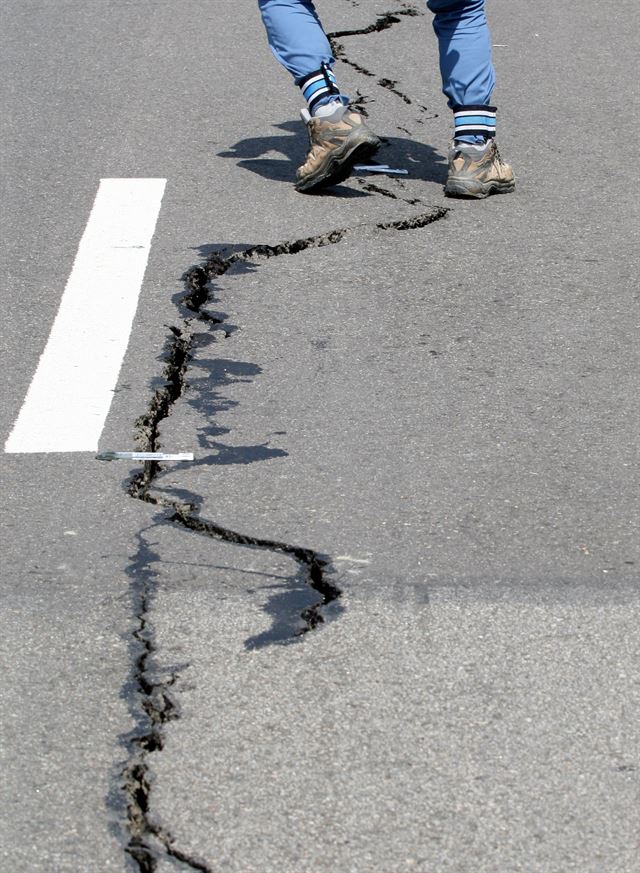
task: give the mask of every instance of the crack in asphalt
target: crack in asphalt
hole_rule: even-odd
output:
[[[423,14],[416,7],[409,4],[401,4],[400,8],[396,10],[382,13],[379,15],[375,22],[363,28],[336,31],[326,34],[330,38],[339,38],[347,36],[365,35],[373,33],[377,33],[385,30],[400,22],[402,16],[416,17]]]
[[[377,84],[394,94],[398,96],[408,105],[412,105],[412,100],[407,95],[400,91],[395,87],[398,81],[385,78],[377,79]]]
[[[346,37],[359,36],[382,32],[401,22],[402,17],[415,17],[425,14],[411,4],[402,4],[401,8],[380,14],[374,23],[361,28],[328,32],[327,36],[335,58],[351,67],[364,76],[370,78],[375,78],[376,74],[349,58],[343,44],[337,40]],[[402,99],[405,104],[413,106],[413,101],[403,92],[396,88],[397,81],[385,77],[377,78],[377,85],[384,88]],[[418,104],[418,109],[422,112],[428,111],[426,107]],[[363,114],[367,115],[366,110]]]
[[[138,549],[128,568],[136,626],[132,634],[132,668],[125,692],[133,686],[138,702],[134,712],[138,723],[134,731],[124,739],[128,752],[128,761],[121,774],[121,789],[126,797],[129,838],[125,849],[142,873],[154,873],[161,857],[170,857],[191,870],[212,873],[212,869],[204,860],[179,849],[171,832],[154,821],[150,808],[149,754],[163,750],[166,724],[181,717],[170,691],[180,676],[178,667],[163,677],[153,662],[157,649],[150,613],[157,586],[152,564],[159,560],[141,530],[138,535]],[[163,373],[164,384],[154,392],[146,411],[136,422],[137,440],[143,451],[156,451],[160,448],[159,427],[186,389],[186,374],[194,350],[193,322],[204,322],[216,327],[224,323],[224,319],[204,311],[210,298],[212,281],[226,273],[234,264],[296,254],[306,250],[339,243],[348,235],[362,228],[398,231],[421,228],[446,217],[450,209],[443,207],[432,207],[410,217],[332,230],[326,233],[272,245],[257,245],[229,255],[213,252],[203,264],[192,266],[183,276],[185,293],[180,302],[190,314],[183,317],[181,326],[170,326]],[[307,585],[319,595],[319,600],[300,614],[305,625],[294,635],[299,638],[325,622],[326,609],[331,603],[336,616],[342,610],[338,602],[342,592],[329,578],[331,560],[310,548],[275,540],[265,539],[234,531],[198,514],[196,504],[154,492],[154,483],[163,466],[154,461],[145,463],[142,470],[130,479],[127,490],[128,495],[166,511],[161,521],[227,543],[289,555],[298,562]],[[335,55],[365,76],[375,78],[373,73],[348,59],[339,38],[381,32],[397,24],[403,16],[422,15],[415,7],[404,4],[399,10],[380,14],[373,24],[361,29],[337,31],[328,35]],[[402,198],[382,186],[358,180],[364,190],[414,205],[420,201]],[[413,102],[395,87],[397,82],[383,77],[377,79],[377,84],[395,94],[408,104]],[[367,114],[362,105],[370,99],[361,94],[358,99],[362,112]]]
[[[138,549],[127,570],[132,582],[133,610],[137,624],[132,636],[137,653],[127,687],[135,687],[139,702],[139,727],[126,740],[130,757],[122,773],[121,787],[127,798],[128,842],[125,850],[137,864],[141,873],[153,873],[161,856],[170,856],[190,869],[210,873],[211,868],[203,861],[178,849],[171,833],[152,820],[150,809],[149,755],[163,749],[165,724],[181,716],[169,692],[181,673],[175,669],[167,680],[154,675],[152,662],[156,650],[155,635],[149,624],[149,614],[156,588],[155,573],[150,567],[158,558],[145,541],[141,530]],[[370,223],[272,245],[256,245],[225,257],[222,253],[212,253],[203,264],[192,266],[183,276],[185,294],[181,302],[192,315],[184,317],[182,327],[171,326],[165,366],[163,371],[164,385],[155,391],[145,413],[136,421],[137,441],[145,452],[159,450],[159,427],[186,388],[186,374],[193,350],[192,323],[200,318],[219,326],[224,320],[206,314],[203,309],[209,300],[212,280],[225,274],[234,264],[296,254],[309,249],[336,244],[358,228],[372,228]],[[336,614],[341,591],[329,578],[330,560],[309,548],[276,540],[260,538],[234,531],[197,515],[195,504],[177,500],[153,492],[153,484],[163,465],[154,461],[146,461],[142,470],[130,479],[127,492],[131,497],[171,512],[162,520],[216,540],[289,555],[299,563],[308,585],[320,595],[319,600],[300,614],[305,626],[295,634],[299,638],[325,622],[325,609],[333,603]],[[443,206],[433,208],[408,218],[379,222],[372,226],[382,231],[416,229],[445,218],[449,210]]]
[[[154,674],[153,659],[156,651],[155,634],[149,620],[152,602],[156,591],[155,574],[150,565],[158,558],[145,538],[143,529],[137,534],[138,548],[126,570],[131,580],[131,593],[136,624],[132,634],[133,662],[127,687],[134,686],[140,703],[134,713],[139,724],[123,741],[129,752],[128,762],[122,773],[121,788],[125,792],[129,838],[125,850],[136,863],[141,873],[152,873],[156,870],[159,856],[169,856],[193,870],[210,873],[210,868],[201,860],[190,856],[176,847],[174,838],[169,831],[151,820],[149,806],[150,787],[148,756],[164,748],[164,725],[179,717],[179,710],[169,691],[179,678],[179,669],[173,669],[168,678],[161,680]]]
[[[419,198],[408,198],[402,197],[398,194],[378,184],[360,179],[356,179],[361,189],[369,193],[376,193],[388,198],[401,201],[413,206],[423,203]],[[404,183],[400,180],[396,180],[396,186],[400,188],[404,187]]]

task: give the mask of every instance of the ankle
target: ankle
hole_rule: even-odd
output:
[[[307,103],[307,110],[310,116],[326,117],[336,111],[336,107],[331,104],[337,104],[344,106],[348,104],[348,98],[340,92],[335,76],[328,64],[322,63],[319,69],[305,76],[298,84]],[[331,106],[330,111],[323,108],[327,106]]]

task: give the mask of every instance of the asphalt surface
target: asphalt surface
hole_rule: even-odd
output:
[[[12,428],[50,330],[101,177],[166,177],[167,183],[137,314],[100,448],[194,451],[196,462],[159,469],[96,461],[91,453],[1,456],[3,500],[0,867],[5,870],[437,871],[441,873],[632,873],[640,865],[638,622],[638,170],[631,156],[638,4],[555,3],[489,2],[498,78],[499,143],[518,176],[515,194],[467,204],[442,197],[450,119],[440,92],[430,14],[396,15],[385,29],[339,37],[338,81],[368,111],[372,128],[389,139],[379,159],[410,171],[406,178],[359,176],[320,198],[297,195],[290,182],[306,147],[297,94],[270,56],[254,2],[9,3],[0,12],[2,121],[3,443]],[[366,30],[394,5],[319,0],[318,9],[329,32]]]

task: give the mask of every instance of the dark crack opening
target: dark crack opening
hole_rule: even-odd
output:
[[[129,751],[129,760],[122,774],[121,786],[126,796],[129,837],[126,850],[143,873],[154,873],[160,856],[169,856],[193,870],[210,872],[206,863],[178,849],[170,832],[153,821],[149,807],[148,755],[163,749],[165,724],[180,716],[170,689],[180,675],[178,670],[165,679],[156,676],[152,662],[156,650],[154,634],[149,622],[149,614],[156,588],[156,576],[151,566],[158,558],[145,540],[143,531],[138,535],[139,547],[129,566],[136,623],[133,633],[134,659],[128,687],[134,688],[139,700],[139,727],[126,741]],[[212,253],[203,264],[194,266],[184,274],[185,294],[181,301],[191,315],[184,318],[181,327],[170,326],[162,386],[156,389],[145,412],[136,422],[137,441],[144,452],[159,450],[159,427],[186,388],[186,374],[193,350],[192,322],[204,315],[203,308],[209,302],[210,282],[228,271],[233,264],[295,254],[309,249],[338,243],[357,228],[342,228],[319,235],[271,245],[257,245],[227,256]],[[234,531],[198,515],[194,503],[170,498],[152,490],[162,466],[151,460],[128,483],[127,490],[131,497],[167,510],[163,520],[205,536],[246,547],[269,550],[289,555],[299,563],[306,583],[320,595],[316,603],[302,611],[303,628],[296,633],[299,638],[325,622],[325,608],[337,602],[342,593],[329,577],[329,559],[309,548],[276,540],[265,539]],[[409,218],[377,223],[375,227],[382,231],[420,228],[446,217],[448,208],[434,207]],[[222,319],[208,317],[215,325],[222,323]]]
[[[339,38],[349,36],[366,35],[383,31],[400,22],[402,16],[415,17],[423,14],[415,7],[408,4],[403,4],[399,9],[392,11],[381,13],[373,23],[363,28],[351,29],[339,31],[335,31],[327,34],[328,38]]]
[[[339,40],[346,37],[362,36],[382,32],[400,23],[403,17],[416,17],[425,14],[417,8],[409,4],[402,4],[401,8],[391,11],[381,13],[373,23],[364,27],[328,32],[327,36],[335,58],[351,67],[366,78],[376,78],[376,74],[350,58],[344,46]],[[399,97],[406,105],[413,105],[411,98],[406,94],[398,89],[396,81],[384,76],[377,78],[377,85]],[[358,105],[360,111],[367,117],[367,111],[362,109],[361,104],[363,97],[359,96],[353,105]],[[417,104],[420,114],[428,111],[427,107]],[[416,119],[419,123],[423,123],[423,119]],[[438,117],[437,113],[430,117]]]
[[[157,646],[149,615],[157,585],[152,563],[157,559],[141,531],[139,535],[139,548],[129,567],[136,625],[132,635],[133,654],[131,675],[124,692],[128,697],[132,688],[137,696],[136,717],[139,725],[125,740],[128,751],[128,762],[121,775],[120,786],[126,798],[128,833],[126,851],[143,873],[154,873],[161,857],[170,857],[188,869],[212,873],[206,862],[178,848],[172,834],[154,821],[150,811],[149,754],[163,750],[165,726],[181,716],[170,691],[180,675],[180,669],[173,670],[168,677],[159,676],[153,662]],[[203,310],[209,299],[211,281],[227,272],[234,264],[299,253],[305,250],[338,243],[359,227],[352,227],[274,245],[257,245],[229,255],[214,253],[202,264],[191,267],[184,275],[185,294],[181,302],[189,313],[178,327],[170,327],[163,372],[164,385],[155,391],[145,412],[136,423],[137,441],[144,452],[159,450],[159,427],[186,388],[186,374],[193,352],[194,340],[193,321],[219,326],[224,320]],[[309,548],[275,540],[264,539],[231,530],[199,515],[196,506],[187,500],[172,499],[154,491],[154,483],[162,468],[157,462],[146,462],[142,470],[131,479],[127,487],[130,496],[165,510],[162,520],[201,535],[246,547],[269,550],[289,555],[297,561],[306,584],[318,594],[317,602],[300,613],[305,626],[296,635],[301,636],[321,626],[331,603],[335,615],[341,593],[329,577],[330,560]],[[343,47],[337,40],[344,37],[380,32],[398,23],[402,17],[423,14],[408,5],[393,12],[382,13],[369,27],[328,33],[336,56],[367,77],[376,78],[375,74],[349,60]],[[384,231],[399,231],[420,228],[447,216],[449,209],[434,207],[411,217],[361,226]],[[396,82],[379,76],[376,83],[411,104],[410,99],[395,88]],[[372,183],[363,183],[371,192],[398,199],[397,195]],[[364,95],[358,95],[360,108],[369,99]]]
[[[173,668],[167,678],[160,676],[154,663],[156,649],[155,634],[150,622],[150,612],[156,589],[156,575],[150,566],[159,558],[146,538],[146,529],[137,534],[138,547],[126,570],[131,580],[131,593],[136,624],[132,633],[132,663],[131,674],[123,693],[129,699],[133,688],[138,701],[132,712],[138,724],[131,733],[122,739],[128,750],[128,762],[121,776],[121,789],[125,795],[129,836],[125,851],[135,862],[142,873],[154,873],[160,857],[167,856],[179,861],[189,869],[210,873],[210,868],[204,861],[190,856],[176,847],[174,838],[167,829],[159,826],[150,816],[149,799],[151,788],[149,777],[148,756],[164,748],[164,729],[167,723],[179,717],[179,711],[170,691],[179,676],[180,668]]]

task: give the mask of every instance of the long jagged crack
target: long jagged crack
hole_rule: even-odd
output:
[[[195,507],[191,504],[154,494],[152,490],[153,483],[162,466],[154,461],[146,461],[142,471],[133,477],[129,486],[129,495],[139,500],[173,510],[170,520],[183,527],[227,542],[285,553],[293,556],[306,572],[310,586],[322,596],[320,603],[311,610],[306,610],[303,617],[308,625],[302,632],[316,627],[322,622],[321,609],[339,597],[340,593],[325,577],[328,561],[310,549],[273,540],[260,539],[235,532],[213,522],[201,519],[194,514]],[[225,274],[234,264],[250,261],[265,260],[283,255],[294,255],[306,250],[339,243],[350,233],[371,225],[357,225],[350,228],[340,228],[326,233],[271,245],[256,245],[227,256],[216,252],[210,255],[204,265],[194,266],[183,275],[186,293],[181,302],[196,317],[201,317],[209,296],[208,286],[210,281]],[[164,385],[155,391],[147,412],[137,420],[137,441],[144,452],[156,452],[159,447],[159,427],[185,389],[185,375],[191,356],[193,337],[191,326],[193,318],[185,318],[182,328],[172,327],[166,365],[163,372]],[[412,230],[426,226],[445,217],[449,209],[438,206],[408,218],[379,222],[374,226],[381,230]]]
[[[327,33],[327,37],[329,41],[335,58],[350,66],[363,76],[370,78],[377,78],[375,73],[354,61],[349,57],[344,45],[339,40],[346,37],[362,36],[382,32],[401,22],[402,17],[416,17],[423,14],[414,6],[404,3],[401,8],[380,14],[374,22],[364,27],[358,28],[334,31]],[[407,105],[414,104],[410,97],[398,89],[396,81],[383,76],[377,79],[377,85],[387,90],[397,96]],[[419,112],[424,112],[428,111],[426,107],[418,105]]]
[[[223,253],[214,253],[210,255],[204,265],[198,265],[191,268],[185,273],[183,278],[188,290],[182,301],[187,308],[196,313],[200,312],[208,296],[207,284],[210,280],[223,275],[235,264],[255,260],[268,259],[282,255],[293,255],[309,249],[317,248],[338,243],[354,232],[372,227],[370,224],[359,224],[351,227],[333,230],[327,233],[272,245],[257,245],[225,257]],[[376,227],[382,230],[400,230],[420,228],[446,217],[449,211],[447,207],[429,207],[429,209],[409,218],[377,223]],[[389,192],[385,192],[387,196],[399,199]]]
[[[140,549],[132,564],[135,625],[132,642],[136,649],[131,678],[139,699],[139,728],[128,740],[129,759],[122,776],[122,786],[126,796],[129,838],[126,850],[142,873],[153,873],[162,857],[171,858],[187,869],[210,873],[212,869],[205,861],[181,850],[172,834],[153,819],[150,809],[149,755],[163,750],[166,725],[181,716],[170,691],[180,675],[175,669],[168,678],[156,675],[153,662],[156,650],[154,633],[149,620],[156,584],[151,566],[153,559],[140,534]],[[185,295],[181,301],[190,314],[182,319],[182,325],[170,327],[161,387],[155,391],[146,411],[137,421],[137,440],[143,450],[156,451],[159,447],[159,428],[185,390],[187,369],[193,353],[194,320],[219,325],[223,320],[205,311],[211,281],[227,272],[234,264],[299,253],[308,249],[337,244],[359,227],[351,227],[275,245],[258,245],[230,255],[213,254],[201,265],[193,267],[184,274]],[[329,560],[311,549],[276,540],[265,539],[234,531],[198,514],[193,504],[168,497],[154,490],[154,483],[162,467],[157,463],[147,462],[140,473],[133,477],[128,486],[130,496],[167,510],[164,521],[203,536],[248,548],[267,550],[288,555],[298,562],[307,585],[319,595],[318,600],[301,614],[304,625],[296,634],[301,636],[324,623],[328,605],[340,598],[341,592],[329,579]],[[379,33],[399,23],[403,17],[421,15],[416,8],[404,4],[400,9],[379,15],[373,23],[363,28],[328,33],[335,56],[410,106],[414,102],[389,78],[379,76],[349,58],[340,40],[347,37]],[[381,231],[399,231],[423,227],[446,216],[448,209],[436,207],[411,217],[377,223],[374,227]],[[364,182],[362,186],[365,190],[393,199],[405,199],[378,185]],[[357,101],[364,114],[368,96],[360,94]],[[418,106],[420,113],[427,112],[426,107]]]
[[[213,278],[224,275],[234,264],[258,259],[267,259],[287,254],[292,255],[311,248],[316,248],[339,243],[349,231],[349,228],[333,230],[327,233],[273,245],[256,245],[226,257],[214,252],[208,259],[204,267],[195,265],[182,276],[187,286],[187,293],[182,302],[191,311],[199,313],[208,296],[207,283]]]
[[[397,10],[381,13],[373,23],[362,28],[351,29],[331,32],[326,35],[330,38],[339,38],[349,36],[366,35],[381,32],[400,22],[402,16],[415,17],[422,14],[418,9],[408,4],[404,4]]]
[[[190,530],[228,542],[291,555],[305,570],[309,586],[320,594],[322,599],[302,612],[301,617],[306,625],[297,632],[301,636],[324,622],[323,609],[341,596],[341,591],[327,579],[326,573],[329,562],[310,549],[292,545],[279,541],[248,536],[222,527],[214,522],[190,515],[178,510],[174,516],[170,519]]]
[[[132,497],[173,510],[171,520],[180,525],[216,538],[243,545],[283,552],[294,556],[308,572],[311,587],[321,593],[323,600],[311,613],[313,628],[319,624],[319,609],[340,595],[332,585],[324,580],[324,572],[327,562],[311,550],[273,540],[262,540],[228,530],[210,521],[203,521],[193,514],[194,508],[191,504],[152,494],[153,483],[162,466],[156,462],[146,462],[141,473],[137,474],[130,483],[129,493]],[[205,264],[192,267],[183,276],[186,292],[182,302],[195,318],[202,316],[202,309],[208,299],[208,284],[212,279],[223,275],[236,263],[268,259],[284,255],[294,255],[306,250],[336,244],[355,231],[370,225],[358,225],[351,228],[336,229],[324,234],[289,241],[274,245],[257,245],[227,256],[217,253],[210,255]],[[163,372],[164,385],[155,391],[147,412],[137,420],[137,440],[143,451],[153,452],[159,449],[159,427],[185,389],[185,376],[193,345],[192,318],[185,318],[182,328],[172,327],[166,365]],[[449,210],[444,207],[433,207],[428,210],[408,218],[376,223],[379,230],[403,230],[420,228],[445,217]]]
[[[195,514],[193,505],[154,494],[150,489],[155,474],[146,469],[133,478],[129,487],[129,493],[132,497],[162,508],[173,510],[167,521],[210,538],[238,545],[290,555],[297,561],[303,570],[307,584],[320,595],[320,600],[302,612],[301,617],[306,624],[296,632],[298,637],[317,627],[325,621],[323,612],[326,607],[341,596],[341,590],[326,578],[330,561],[311,549],[276,540],[256,537],[234,531]],[[154,466],[154,462],[146,462],[145,467]]]
[[[150,621],[150,612],[156,589],[155,575],[151,565],[160,558],[151,551],[140,532],[138,550],[129,567],[136,623],[132,644],[136,651],[129,684],[135,687],[139,701],[138,712],[139,726],[127,740],[128,762],[122,773],[121,786],[126,796],[129,838],[125,849],[142,873],[155,873],[160,858],[169,857],[191,870],[213,873],[206,862],[180,849],[170,831],[153,820],[150,810],[149,754],[163,750],[165,725],[181,716],[170,690],[180,676],[175,669],[168,678],[159,677],[154,669],[155,637]],[[157,451],[159,447],[159,428],[185,390],[187,369],[193,353],[193,321],[204,318],[219,325],[223,320],[209,315],[203,310],[209,299],[211,281],[227,272],[234,264],[296,254],[309,249],[336,244],[359,228],[399,231],[420,228],[445,217],[449,210],[443,207],[434,207],[413,217],[335,230],[322,234],[271,245],[257,245],[229,255],[214,252],[203,264],[192,267],[184,274],[185,294],[181,301],[188,313],[180,327],[170,326],[163,373],[163,385],[155,390],[146,411],[136,422],[137,440],[143,451]],[[325,622],[327,606],[340,599],[341,591],[329,578],[330,560],[312,549],[282,541],[261,538],[232,530],[199,515],[192,503],[171,498],[154,490],[154,483],[162,467],[158,462],[148,461],[127,485],[131,497],[167,510],[163,521],[207,537],[248,548],[267,550],[291,556],[301,567],[306,583],[319,595],[318,600],[301,614],[304,625],[296,634],[299,638]]]
[[[179,711],[171,695],[171,690],[180,673],[174,669],[168,678],[162,679],[155,674],[153,660],[156,651],[155,636],[149,618],[152,603],[155,592],[155,576],[150,566],[155,558],[141,531],[138,535],[138,549],[127,569],[132,582],[133,605],[136,623],[132,636],[135,653],[128,685],[136,688],[139,701],[138,726],[126,740],[129,752],[128,762],[122,774],[121,786],[125,794],[129,834],[126,851],[135,862],[142,873],[152,873],[157,869],[158,857],[167,856],[179,861],[188,869],[210,873],[210,868],[204,861],[190,856],[176,847],[174,838],[167,830],[151,820],[149,806],[150,789],[148,756],[154,752],[161,751],[164,745],[164,728],[167,723],[179,717]]]
[[[321,595],[321,601],[303,614],[306,625],[301,634],[316,627],[323,621],[321,610],[340,596],[340,591],[325,577],[328,561],[310,549],[273,540],[262,539],[238,533],[194,514],[195,507],[188,503],[153,494],[152,485],[162,466],[156,462],[146,462],[142,472],[133,477],[128,491],[132,497],[173,510],[170,521],[207,536],[237,544],[289,554],[297,560],[307,575],[310,586]],[[208,284],[214,278],[224,275],[234,264],[287,255],[294,255],[306,250],[335,244],[344,239],[347,234],[368,225],[360,225],[352,228],[335,229],[327,233],[285,242],[275,245],[256,245],[226,257],[219,253],[212,253],[204,264],[193,267],[183,275],[186,293],[181,302],[197,317],[208,300]],[[143,451],[156,452],[159,446],[159,427],[185,389],[185,376],[192,349],[191,318],[185,318],[183,328],[171,327],[172,339],[164,372],[165,385],[156,391],[149,405],[149,411],[137,421],[138,439]],[[444,207],[432,207],[427,211],[408,218],[377,223],[376,227],[381,230],[404,230],[421,228],[446,216],[449,210]]]

